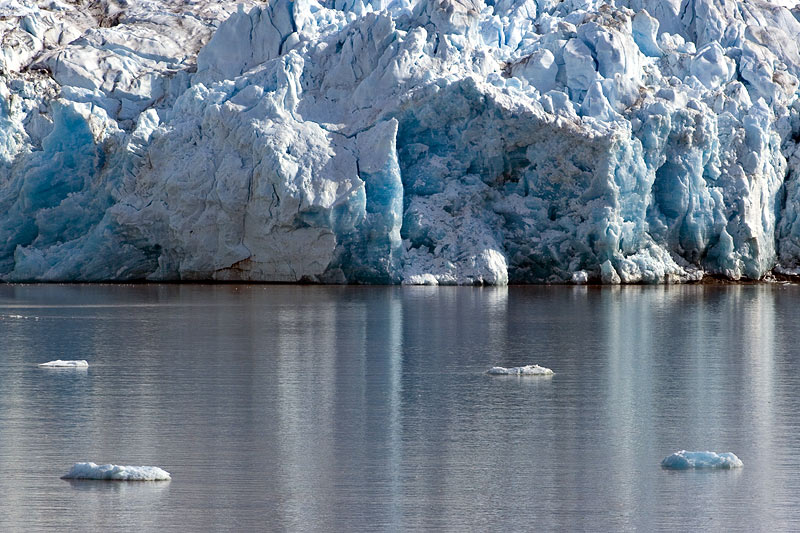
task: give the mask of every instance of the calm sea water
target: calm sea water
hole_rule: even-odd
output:
[[[0,529],[5,531],[58,530],[207,530],[378,531],[679,530],[800,530],[800,287],[788,285],[595,288],[431,288],[169,285],[0,285]],[[70,482],[58,479],[77,461],[160,466],[174,475],[168,483]],[[746,463],[739,471],[670,472],[659,468],[662,457],[681,449],[733,451]],[[490,377],[484,373],[492,365],[515,366],[533,362],[555,369],[553,378]],[[87,359],[91,366],[85,371],[42,369],[35,364],[55,359]]]

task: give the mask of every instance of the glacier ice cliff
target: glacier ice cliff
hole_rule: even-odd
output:
[[[736,279],[800,273],[800,48],[800,8],[787,1],[745,0],[279,0],[234,4],[221,0],[0,0],[0,280],[239,280],[430,284],[689,282],[710,275]]]

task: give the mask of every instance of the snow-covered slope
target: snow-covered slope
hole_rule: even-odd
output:
[[[737,279],[800,271],[800,103],[798,99],[800,12],[793,2],[750,0],[282,0],[234,4],[220,0],[0,0],[0,277],[7,280],[198,279],[394,283],[647,282],[694,280],[708,273]]]

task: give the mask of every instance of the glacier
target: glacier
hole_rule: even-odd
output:
[[[391,284],[648,283],[699,281],[708,275],[733,280],[800,275],[800,99],[800,6],[785,0],[291,0],[227,2],[220,0],[0,0],[0,281],[199,280]]]
[[[152,466],[128,466],[109,464],[99,465],[92,462],[80,462],[74,464],[68,473],[64,475],[61,479],[73,480],[98,480],[121,481],[167,481],[171,480],[171,474],[160,468]]]
[[[697,468],[707,468],[726,469],[739,468],[743,466],[743,462],[734,454],[730,452],[722,453],[717,453],[708,451],[702,452],[693,452],[682,450],[670,455],[661,462],[661,466],[666,469],[670,469],[683,470]]]

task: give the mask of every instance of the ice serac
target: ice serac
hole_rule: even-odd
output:
[[[98,0],[73,2],[0,0],[0,280],[257,280],[287,282],[448,284],[681,282],[709,276],[760,279],[773,273],[800,275],[800,48],[800,7],[780,0],[278,0],[235,4],[221,0]]]

